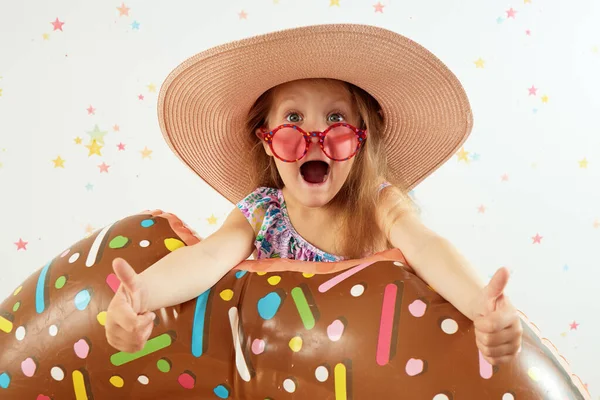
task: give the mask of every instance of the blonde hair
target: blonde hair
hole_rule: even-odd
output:
[[[377,223],[377,208],[379,193],[379,186],[387,176],[386,151],[381,135],[383,120],[381,108],[376,100],[364,90],[348,82],[332,79],[318,78],[326,84],[343,85],[349,92],[360,117],[360,129],[367,129],[367,141],[357,154],[352,168],[346,181],[338,193],[327,206],[333,213],[334,220],[338,222],[341,234],[337,253],[347,258],[360,258],[392,247],[386,236],[389,231],[389,226],[381,228]],[[255,135],[256,128],[265,127],[272,102],[274,87],[261,95],[254,104],[248,114],[246,125],[248,143],[253,161],[250,174],[255,178],[254,187],[267,186],[281,189],[284,185],[273,159],[265,153],[262,143]],[[401,215],[405,206],[389,210],[387,221],[394,221]],[[405,205],[408,198],[405,191],[395,184],[393,190],[400,195]]]

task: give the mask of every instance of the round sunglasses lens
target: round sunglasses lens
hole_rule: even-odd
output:
[[[273,150],[277,156],[287,161],[294,161],[302,157],[306,149],[306,142],[304,137],[301,132],[293,128],[287,127],[279,130],[274,134],[272,142]]]
[[[338,126],[330,130],[325,137],[324,142],[324,152],[331,158],[337,160],[343,160],[352,156],[356,151],[358,144],[358,139],[356,133],[350,128],[342,126]]]

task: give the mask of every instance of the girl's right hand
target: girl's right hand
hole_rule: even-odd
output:
[[[148,310],[148,293],[140,277],[126,261],[117,257],[113,262],[113,270],[120,281],[120,285],[110,303],[107,310],[105,330],[108,343],[117,350],[130,353],[142,350],[153,329],[155,314]]]

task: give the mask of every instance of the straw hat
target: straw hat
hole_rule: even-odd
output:
[[[282,83],[303,78],[333,78],[349,82],[369,92],[381,105],[384,117],[383,136],[388,158],[389,180],[410,190],[433,172],[452,156],[468,137],[472,128],[472,113],[466,93],[457,78],[437,57],[417,43],[395,32],[374,26],[350,24],[329,24],[288,29],[235,41],[206,50],[187,59],[171,72],[161,87],[158,104],[159,123],[165,139],[175,154],[207,183],[234,204],[253,190],[247,167],[251,162],[245,138],[245,118],[255,100],[268,89]]]

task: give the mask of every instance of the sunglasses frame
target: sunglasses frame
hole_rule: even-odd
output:
[[[308,153],[309,147],[312,143],[312,138],[317,137],[319,145],[324,154],[330,159],[334,161],[345,161],[350,159],[356,155],[367,138],[367,131],[353,126],[344,122],[339,122],[329,126],[325,131],[315,131],[307,132],[295,124],[282,124],[273,129],[268,132],[261,130],[263,136],[263,140],[268,143],[274,156],[282,161],[291,163],[299,161]],[[349,127],[356,135],[357,139],[357,145],[355,150],[349,157],[342,159],[336,159],[329,156],[324,148],[324,140],[330,130],[340,126]],[[303,135],[306,145],[303,154],[298,158],[294,160],[287,160],[278,155],[276,151],[274,150],[272,142],[275,135],[281,129],[290,127],[297,130]]]

